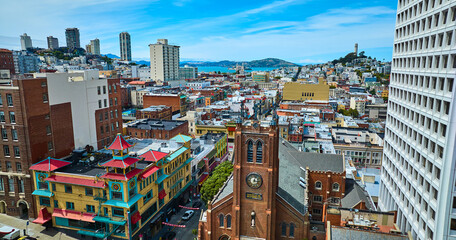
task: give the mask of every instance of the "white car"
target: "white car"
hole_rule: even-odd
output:
[[[182,220],[188,220],[194,215],[194,211],[193,210],[190,210],[186,211],[182,217]]]

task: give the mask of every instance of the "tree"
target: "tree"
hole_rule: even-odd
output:
[[[365,55],[365,51],[361,51],[359,54],[360,59],[361,58],[365,58],[366,56]]]
[[[344,115],[347,116],[351,116],[355,118],[359,116],[359,112],[355,109],[350,108],[349,110],[341,109],[338,111],[339,113]]]
[[[219,190],[223,185],[231,174],[233,170],[233,166],[231,162],[227,161],[225,161],[215,168],[212,174],[204,183],[200,191],[201,197],[204,203],[206,203],[206,204],[211,201],[218,192]]]

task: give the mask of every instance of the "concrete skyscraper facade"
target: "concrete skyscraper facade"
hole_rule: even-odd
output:
[[[384,211],[397,210],[397,223],[402,231],[411,231],[413,239],[456,239],[456,201],[455,164],[456,112],[454,79],[456,75],[456,31],[456,0],[421,0],[415,1],[399,0],[397,7],[396,25],[387,117],[386,123],[384,152],[379,201],[379,208]]]
[[[131,53],[131,45],[130,34],[127,32],[123,32],[119,34],[120,46],[120,54],[121,60],[126,61],[130,61],[132,60]]]
[[[156,82],[161,83],[179,80],[179,46],[169,45],[167,39],[158,39],[156,44],[150,44],[150,59],[151,75],[151,79]]]
[[[66,37],[66,39],[67,47],[71,49],[80,48],[80,38],[79,29],[77,28],[67,28],[65,33]]]
[[[59,45],[58,38],[56,38],[52,36],[48,36],[47,39],[48,49],[55,49],[59,48]]]
[[[24,34],[20,36],[21,45],[21,49],[23,50],[27,50],[33,48],[32,43],[31,37],[29,36],[25,33]]]
[[[95,40],[91,40],[90,43],[91,49],[91,53],[95,55],[100,55],[100,43],[99,39],[93,39]]]

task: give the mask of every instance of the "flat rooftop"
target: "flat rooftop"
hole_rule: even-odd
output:
[[[177,142],[173,140],[148,139],[132,139],[128,142],[130,142],[135,145],[131,149],[130,147],[130,152],[135,152],[138,156],[150,150],[162,152],[167,153],[173,152],[180,148],[183,144]]]
[[[158,129],[163,130],[171,130],[183,124],[187,124],[187,121],[175,120],[168,120],[148,119],[141,119],[127,124],[127,127],[132,128],[134,128],[146,130]]]
[[[157,106],[152,106],[142,109],[141,109],[138,111],[145,112],[161,111],[165,109],[171,108],[170,106],[162,105],[155,105]]]

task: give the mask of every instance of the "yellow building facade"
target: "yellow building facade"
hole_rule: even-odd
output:
[[[82,235],[90,237],[116,239],[137,239],[141,233],[144,237],[150,237],[160,230],[162,221],[167,217],[168,209],[174,208],[182,198],[189,195],[185,190],[192,184],[191,169],[190,137],[181,135],[177,136],[171,140],[178,142],[179,148],[171,152],[148,151],[138,157],[130,157],[129,150],[132,146],[119,134],[108,149],[112,151],[112,157],[98,162],[98,158],[106,157],[106,154],[94,154],[76,162],[48,158],[34,165],[30,168],[33,174],[35,186],[36,205],[39,216],[34,222],[45,225],[72,230],[78,236]]]
[[[206,134],[207,133],[225,133],[227,136],[229,141],[234,141],[234,135],[236,126],[235,123],[228,123],[225,125],[205,125],[197,124],[195,127],[196,136],[201,136]]]
[[[301,82],[288,82],[284,84],[283,93],[283,101],[297,101],[314,100],[318,100],[329,101],[329,85],[327,85],[325,81],[321,80],[320,79],[319,84],[312,84]]]

